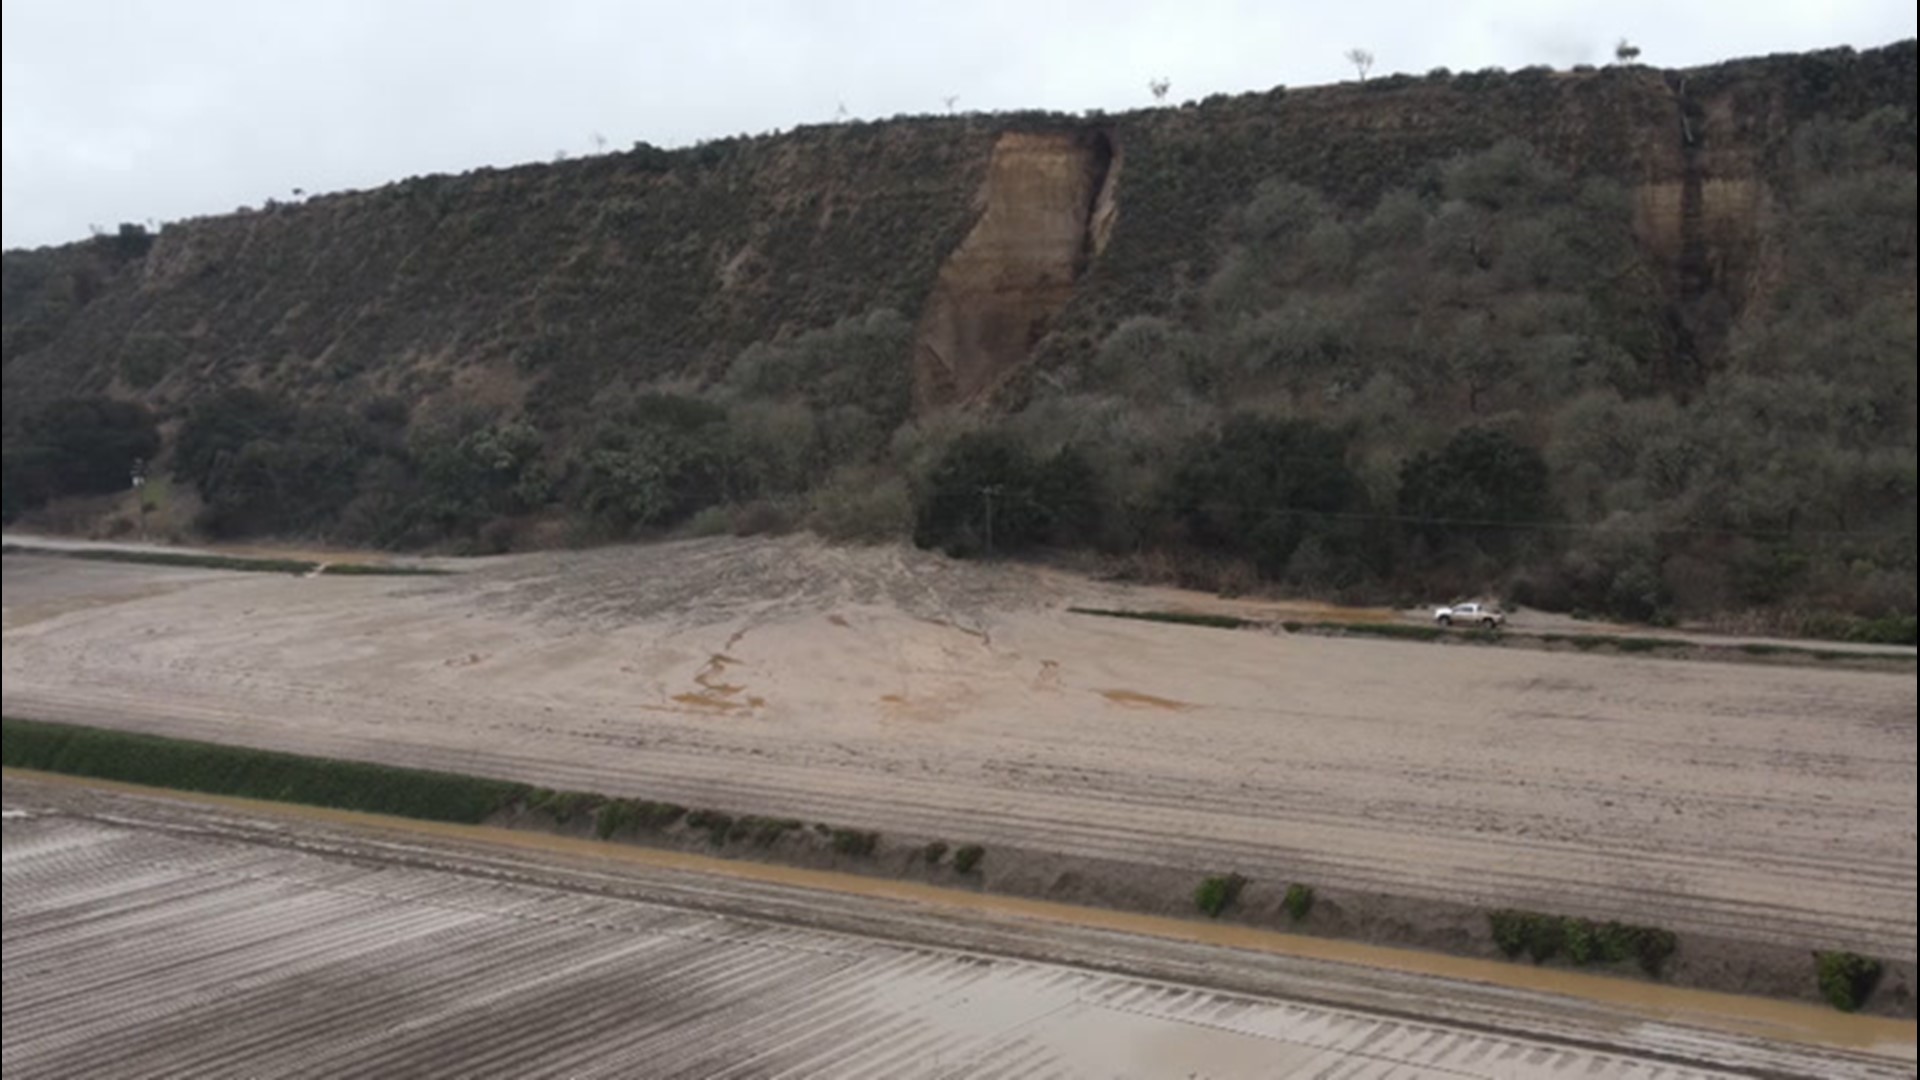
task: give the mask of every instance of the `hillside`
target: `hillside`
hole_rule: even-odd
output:
[[[1914,608],[1915,45],[1909,42],[1672,71],[1635,67],[1399,76],[1106,116],[1012,115],[893,119],[403,182],[5,256],[1,283],[9,517],[52,497],[123,485],[125,451],[146,448],[205,502],[199,529],[400,545],[524,546],[681,526],[773,528],[803,520],[832,535],[903,535],[961,552],[1035,545],[1100,548],[1138,570],[1228,585],[1263,578],[1328,592],[1504,588],[1537,603],[1647,617],[1757,610],[1911,616]],[[154,436],[76,447],[76,430],[140,428],[144,418],[101,397],[145,407]]]

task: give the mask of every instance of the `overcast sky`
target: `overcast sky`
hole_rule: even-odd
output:
[[[1720,1],[1386,0],[1150,3],[1133,0],[871,0],[699,0],[671,3],[570,0],[4,0],[3,242],[8,248],[68,241],[122,221],[166,221],[309,192],[370,187],[407,176],[576,155],[644,140],[666,146],[833,119],[944,111],[950,94],[963,110],[1131,108],[1150,104],[1149,79],[1170,78],[1172,101],[1350,78],[1342,53],[1360,45],[1377,55],[1375,73],[1605,62],[1622,35],[1643,48],[1642,61],[1664,67],[1846,44],[1866,48],[1915,35],[1913,0]]]

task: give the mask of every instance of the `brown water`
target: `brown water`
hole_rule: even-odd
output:
[[[1604,1003],[1658,1022],[1670,1022],[1788,1042],[1866,1050],[1907,1060],[1915,1060],[1916,1021],[1840,1013],[1825,1007],[1534,966],[1290,934],[1266,929],[1154,916],[783,865],[729,860],[705,855],[491,827],[428,822],[390,816],[195,793],[8,768],[0,773],[37,782],[93,788],[229,807],[264,816],[403,831],[515,849],[608,859],[656,868],[1055,923],[1471,982]]]
[[[1103,697],[1116,704],[1131,707],[1140,707],[1182,711],[1194,708],[1193,704],[1154,695],[1123,689],[1108,689],[1100,691]]]

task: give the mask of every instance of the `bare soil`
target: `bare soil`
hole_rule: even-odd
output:
[[[1882,1007],[1910,1012],[1915,939],[1915,686],[1913,676],[1253,633],[1069,615],[1067,606],[1152,608],[1167,596],[1030,568],[963,564],[900,548],[846,549],[793,539],[704,541],[509,558],[448,579],[294,578],[6,557],[5,712],[516,778],[552,786],[882,830],[884,869],[929,839],[986,845],[986,887],[1181,914],[1200,876],[1236,870],[1254,881],[1241,917],[1268,921],[1287,882],[1314,884],[1323,902],[1307,929],[1471,952],[1486,949],[1481,911],[1502,905],[1668,926],[1684,938],[1676,979],[1800,996],[1811,993],[1807,949],[1850,948],[1891,962]]]

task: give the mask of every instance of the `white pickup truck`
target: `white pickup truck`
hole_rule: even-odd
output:
[[[1440,626],[1449,627],[1457,623],[1465,625],[1476,625],[1489,630],[1498,628],[1504,625],[1506,615],[1493,605],[1476,602],[1468,602],[1434,609],[1434,619]]]

